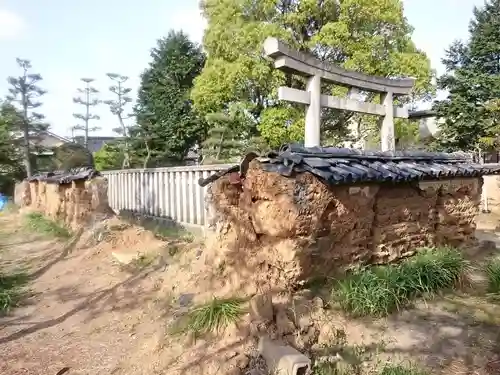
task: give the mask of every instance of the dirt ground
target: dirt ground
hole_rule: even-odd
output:
[[[211,283],[207,266],[202,259],[203,247],[195,242],[182,247],[179,254],[178,243],[158,240],[134,227],[126,227],[102,236],[102,242],[96,246],[88,246],[80,239],[64,243],[27,232],[22,229],[19,215],[2,215],[0,219],[0,265],[1,269],[24,268],[30,275],[29,293],[20,306],[0,318],[0,375],[43,374],[53,375],[68,366],[68,375],[80,375],[203,374],[230,373],[231,360],[245,354],[252,356],[255,339],[247,330],[231,329],[221,338],[206,338],[195,342],[188,336],[170,336],[167,328],[172,321],[194,304],[218,293],[218,286]],[[485,375],[500,374],[500,307],[473,293],[478,288],[472,287],[471,293],[444,296],[431,301],[420,301],[415,308],[381,320],[349,320],[337,312],[326,310],[317,315],[316,349],[328,343],[332,336],[345,333],[342,345],[353,350],[361,368],[371,369],[386,361],[414,361],[433,370],[431,373]],[[500,216],[484,215],[480,219],[478,237],[493,242],[471,253],[471,259],[477,261],[496,250],[491,245],[495,242],[500,246],[500,233],[496,233]],[[137,251],[156,253],[153,261],[128,269],[118,265],[111,255],[113,251]],[[247,367],[247,362],[237,367]],[[252,375],[262,375],[253,370]]]

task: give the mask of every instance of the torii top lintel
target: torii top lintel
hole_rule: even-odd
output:
[[[273,37],[268,37],[264,43],[264,50],[266,55],[274,60],[276,68],[284,71],[307,77],[316,76],[320,76],[322,80],[328,81],[343,86],[350,87],[354,87],[364,91],[380,93],[385,93],[390,92],[394,95],[408,95],[411,91],[415,82],[414,78],[393,79],[369,75],[344,69],[319,60],[310,54],[300,52],[293,50],[285,43]]]

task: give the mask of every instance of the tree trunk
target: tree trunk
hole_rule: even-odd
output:
[[[25,93],[22,93],[23,115],[23,126],[24,148],[24,162],[26,170],[27,177],[31,177],[33,173],[32,169],[30,149],[29,138],[29,130],[28,107],[28,102]]]
[[[123,119],[120,113],[118,113],[118,117],[121,127],[122,127],[123,135],[125,138],[124,149],[123,147],[124,159],[122,165],[122,169],[125,169],[130,168],[130,158],[128,141],[128,134],[127,129],[123,121]]]
[[[218,149],[216,155],[216,160],[219,160],[222,150],[224,139],[224,131],[221,135],[220,142],[218,146]]]
[[[146,169],[151,156],[151,151],[149,147],[148,142],[147,140],[144,140],[147,152],[147,155],[145,159],[143,164],[143,168]]]
[[[90,104],[89,99],[90,101],[90,92],[89,85],[87,82],[86,95],[86,109],[85,126],[84,145],[84,146],[88,151],[88,143],[89,125],[89,119],[90,115],[89,110]]]
[[[24,162],[26,170],[27,176],[27,177],[31,177],[33,173],[32,168],[31,162],[31,158],[29,140],[29,132],[28,125],[25,120],[23,125],[24,129]]]

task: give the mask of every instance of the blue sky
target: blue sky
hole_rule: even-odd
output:
[[[171,0],[89,0],[83,1],[43,0],[0,0],[0,97],[7,93],[6,77],[19,74],[15,61],[16,57],[31,59],[34,72],[41,73],[44,79],[42,87],[49,91],[43,98],[44,105],[40,111],[45,114],[53,132],[62,135],[70,135],[69,128],[77,123],[71,114],[83,110],[72,102],[82,77],[96,78],[95,86],[101,91],[101,99],[108,99],[107,88],[110,82],[106,76],[107,72],[116,72],[130,77],[129,84],[135,89],[138,85],[138,77],[149,61],[149,51],[155,44],[157,39],[167,34],[169,29],[184,29],[194,40],[201,41],[205,23],[199,13],[198,0],[175,1]],[[417,45],[427,53],[438,72],[442,71],[440,60],[444,51],[453,40],[466,38],[468,23],[472,15],[473,5],[483,5],[483,0],[404,0],[406,16],[415,29],[413,38]],[[106,106],[102,105],[93,112],[102,117],[95,125],[102,127],[99,135],[112,135],[111,129],[117,127],[117,121],[109,112]]]

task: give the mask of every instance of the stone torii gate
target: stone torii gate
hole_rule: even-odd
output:
[[[344,69],[321,61],[311,55],[293,50],[287,45],[275,38],[267,38],[264,44],[264,50],[266,55],[274,60],[274,67],[285,72],[307,77],[306,91],[285,87],[279,87],[278,96],[280,100],[303,104],[307,106],[305,122],[305,147],[320,146],[321,108],[325,107],[367,114],[381,116],[381,151],[391,151],[395,149],[394,118],[408,118],[408,112],[405,108],[393,106],[393,97],[408,95],[414,86],[414,79],[391,79],[369,75]],[[343,98],[321,94],[321,80],[349,88],[349,98]],[[381,104],[370,103],[354,99],[361,91],[373,92],[381,95]]]

